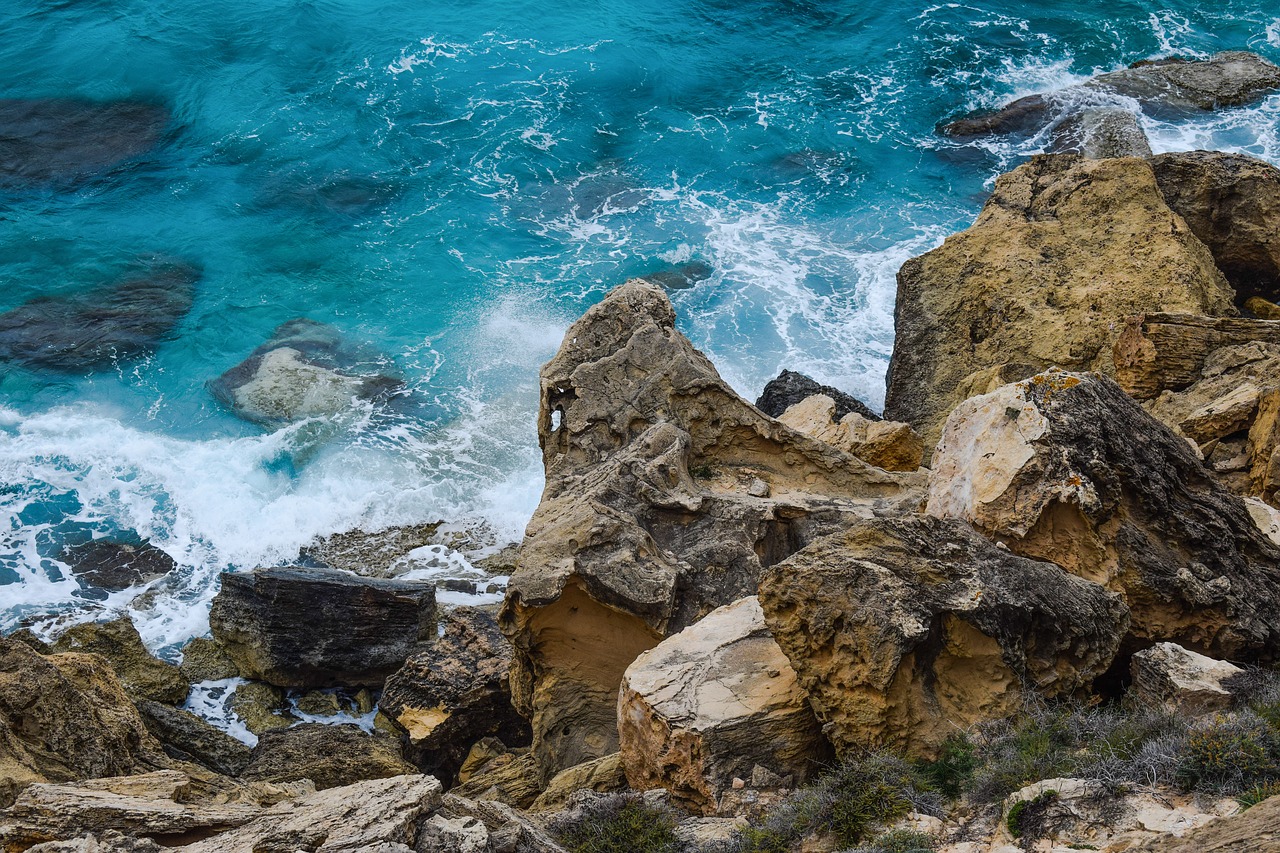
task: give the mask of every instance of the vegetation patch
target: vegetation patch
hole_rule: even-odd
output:
[[[618,794],[593,798],[558,816],[549,828],[569,853],[679,853],[681,845],[674,831],[679,818],[673,810],[648,803],[639,794]]]

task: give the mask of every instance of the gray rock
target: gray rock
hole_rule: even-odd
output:
[[[1079,153],[1088,159],[1101,159],[1123,157],[1150,157],[1152,153],[1149,142],[1135,115],[1127,110],[1116,108],[1085,109],[1068,117],[1054,129],[1054,139],[1050,150],[1055,153]]]
[[[243,675],[280,686],[309,688],[345,685],[380,686],[385,678],[399,668],[420,643],[431,641],[435,634],[436,614],[433,584],[365,578],[333,569],[273,567],[242,574],[223,574],[221,590],[214,600],[210,616],[211,631]]]
[[[1233,703],[1234,696],[1229,684],[1231,679],[1244,673],[1242,669],[1224,661],[1215,660],[1186,649],[1174,643],[1164,642],[1134,654],[1130,663],[1133,680],[1129,695],[1143,706],[1163,705],[1178,714],[1196,715],[1228,709]]]
[[[413,766],[403,760],[398,740],[379,733],[370,734],[353,725],[331,725],[320,723],[305,723],[285,729],[269,731],[262,734],[249,762],[239,776],[244,780],[276,783],[310,779],[319,791],[365,780],[386,778],[415,772]]]
[[[251,748],[190,712],[149,700],[142,700],[136,703],[142,719],[148,730],[161,744],[167,754],[176,759],[198,763],[216,772],[231,776],[237,776],[250,761]]]
[[[177,567],[175,561],[164,552],[148,543],[133,543],[107,539],[97,539],[64,549],[62,560],[70,565],[72,572],[83,581],[100,590],[117,591],[164,576]]]
[[[778,418],[789,408],[815,395],[824,395],[832,399],[836,406],[834,418],[837,422],[852,412],[872,421],[878,421],[882,419],[855,397],[830,386],[823,385],[803,374],[784,369],[779,375],[767,383],[755,403],[756,407],[769,416]]]

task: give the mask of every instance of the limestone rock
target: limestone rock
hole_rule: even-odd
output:
[[[213,635],[244,675],[284,687],[325,687],[339,685],[379,686],[387,676],[399,668],[418,644],[434,638],[436,610],[433,585],[422,583],[362,578],[338,570],[275,566],[244,574],[225,574],[209,615]]]
[[[350,409],[355,401],[385,401],[400,390],[402,381],[378,372],[372,359],[362,359],[345,346],[337,329],[302,317],[282,324],[266,343],[254,350],[246,360],[228,370],[210,383],[211,393],[245,420],[269,426],[309,418],[331,416]]]
[[[1215,660],[1188,650],[1176,644],[1163,642],[1137,653],[1131,659],[1132,684],[1131,693],[1144,705],[1162,704],[1178,713],[1196,715],[1227,709],[1233,702],[1233,694],[1227,683],[1231,679],[1244,673],[1242,669],[1224,661]]]
[[[640,653],[719,606],[754,593],[760,572],[812,539],[855,518],[917,502],[923,475],[885,472],[778,423],[734,394],[703,355],[675,330],[672,306],[659,287],[636,280],[616,289],[569,329],[557,357],[542,369],[539,432],[546,472],[544,496],[528,527],[499,622],[513,644],[512,693],[515,706],[532,721],[534,749],[542,784],[559,770],[617,751],[616,698],[623,671]]]
[[[0,637],[0,806],[8,805],[22,788],[33,782],[56,782],[120,775],[163,767],[167,763],[158,743],[148,733],[135,708],[106,662],[96,655],[72,653],[43,656],[21,643]]]
[[[62,555],[63,561],[68,563],[75,575],[95,589],[110,592],[117,591],[164,576],[177,567],[175,561],[163,551],[145,542],[130,542],[107,539],[96,539],[67,548]]]
[[[1232,291],[1208,250],[1164,201],[1148,163],[1134,159],[1085,160],[1075,155],[1041,155],[998,179],[993,193],[972,228],[948,238],[941,247],[905,263],[898,275],[894,354],[888,372],[885,417],[910,423],[933,447],[948,413],[969,392],[976,373],[1001,369],[1003,379],[1022,378],[1049,366],[1110,372],[1118,319],[1145,311],[1175,311],[1214,316],[1234,312]]]
[[[927,512],[940,517],[964,519],[1020,555],[1053,561],[1071,573],[1121,593],[1131,609],[1133,636],[1140,641],[1172,641],[1214,657],[1250,660],[1273,658],[1280,638],[1280,550],[1259,531],[1243,501],[1226,490],[1205,469],[1188,444],[1141,409],[1113,382],[1102,376],[1051,371],[962,403],[950,417],[935,456]]]
[[[897,747],[918,755],[929,755],[955,728],[1016,713],[1030,690],[1052,698],[1082,694],[1112,663],[1128,625],[1128,612],[1118,596],[1047,563],[1018,557],[990,543],[966,525],[919,515],[890,519],[872,519],[809,545],[763,574],[759,597],[768,626],[795,670],[838,753],[871,746]]]
[[[315,540],[301,549],[300,558],[317,562],[334,569],[339,569],[370,577],[392,577],[394,564],[415,549],[438,542],[437,535],[443,523],[424,524],[394,527],[372,532],[357,529],[337,533]]]
[[[179,667],[184,677],[191,683],[232,678],[240,675],[235,663],[229,658],[216,641],[208,637],[197,637],[189,641],[181,650],[182,657]]]
[[[0,826],[0,845],[5,849],[22,849],[31,844],[75,838],[85,833],[104,833],[112,830],[126,834],[177,838],[194,831],[215,832],[246,824],[262,813],[262,808],[255,803],[193,804],[186,802],[190,780],[180,772],[165,770],[145,774],[93,780],[71,784],[34,784],[20,795]]]
[[[755,765],[800,781],[812,774],[829,755],[817,721],[789,661],[770,634],[757,598],[749,597],[720,608],[636,658],[624,675],[618,701],[618,720],[622,764],[632,788],[642,790],[663,787],[691,811],[715,814],[720,795],[738,777],[749,777]]]
[[[1253,296],[1246,299],[1244,303],[1245,310],[1251,313],[1259,319],[1275,321],[1280,319],[1280,306],[1269,300],[1257,296]]]
[[[230,708],[252,734],[260,735],[267,731],[289,728],[296,721],[287,711],[283,692],[279,689],[263,682],[250,681],[236,685],[228,704]]]
[[[503,803],[490,800],[471,800],[451,793],[446,795],[442,806],[429,822],[424,823],[418,839],[418,852],[423,853],[513,853],[566,853],[542,826],[519,811]]]
[[[241,778],[249,781],[282,782],[310,779],[318,790],[348,785],[359,781],[411,774],[415,768],[403,760],[398,740],[379,733],[368,734],[356,726],[305,723],[288,728],[264,732],[253,750],[250,761],[240,774]]]
[[[1099,75],[1078,86],[1021,98],[994,112],[981,113],[952,122],[940,128],[944,134],[959,137],[1000,133],[1033,133],[1079,105],[1090,105],[1118,96],[1137,100],[1145,112],[1162,117],[1177,116],[1247,104],[1280,87],[1280,69],[1255,54],[1228,50],[1202,60],[1188,61],[1176,57],[1138,63],[1128,68]]]
[[[44,842],[28,848],[28,853],[163,853],[166,849],[150,838],[137,838],[125,835],[112,829],[99,836],[88,834],[69,841]]]
[[[529,724],[512,708],[509,684],[511,648],[491,615],[473,608],[460,606],[444,620],[443,634],[428,648],[414,654],[388,679],[378,706],[408,733],[409,756],[419,767],[447,780],[453,780],[473,742],[485,736],[497,736],[508,744],[529,743]]]
[[[469,774],[467,781],[452,790],[458,796],[480,800],[492,800],[527,810],[541,793],[544,786],[534,757],[528,750],[517,750],[504,753],[493,758]]]
[[[833,401],[835,408],[834,419],[838,421],[850,413],[855,413],[870,421],[877,421],[881,418],[856,398],[833,387],[820,384],[806,375],[791,370],[785,370],[766,384],[755,404],[765,414],[778,418],[788,409],[815,395],[824,395]]]
[[[604,793],[627,791],[628,783],[622,764],[622,753],[614,753],[564,770],[556,774],[531,807],[535,811],[543,811],[563,806],[574,793],[583,790]]]
[[[182,848],[185,853],[294,853],[300,849],[315,853],[412,853],[418,822],[440,806],[442,790],[439,782],[430,776],[402,775],[320,791],[274,806],[250,823]]]
[[[1280,168],[1244,155],[1205,151],[1160,154],[1151,160],[1160,189],[1170,207],[1184,218],[1191,229],[1211,250],[1219,267],[1236,291],[1237,303],[1243,306],[1252,296],[1274,301],[1280,294]]]
[[[1078,153],[1088,159],[1101,159],[1125,157],[1151,157],[1152,153],[1149,142],[1135,115],[1125,108],[1093,108],[1072,114],[1055,128],[1052,149],[1052,153]]]
[[[180,761],[193,761],[221,774],[237,776],[249,762],[251,751],[249,747],[190,712],[149,700],[143,700],[136,703],[147,730],[159,741],[167,754]]]
[[[1210,369],[1210,360],[1221,360],[1220,351],[1229,350],[1242,357],[1231,361],[1236,365],[1267,357],[1280,343],[1280,322],[1240,318],[1217,318],[1181,314],[1147,313],[1128,317],[1113,347],[1113,360],[1116,370],[1116,380],[1126,392],[1140,400],[1149,400],[1165,390],[1181,390],[1210,374],[1218,372]]]
[[[1244,850],[1250,853],[1280,853],[1280,796],[1274,796],[1239,814],[1208,822],[1184,834],[1160,836],[1132,849],[1149,853],[1239,853]]]
[[[110,663],[124,687],[137,697],[175,705],[185,701],[190,687],[177,666],[157,659],[148,652],[131,620],[126,616],[110,622],[81,624],[68,629],[53,645],[54,652],[86,652],[100,655]]]
[[[891,471],[916,471],[920,466],[924,449],[923,441],[909,424],[880,420],[871,421],[852,411],[836,421],[836,403],[827,395],[814,395],[788,408],[778,419],[786,425],[851,454],[874,466]]]

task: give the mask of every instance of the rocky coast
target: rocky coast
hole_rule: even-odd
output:
[[[519,547],[489,557],[501,606],[447,607],[434,584],[404,576],[398,562],[444,535],[438,526],[315,542],[295,564],[226,575],[211,610],[211,636],[191,641],[177,665],[151,656],[128,618],[71,628],[50,644],[22,630],[0,639],[0,848],[7,852],[97,851],[474,853],[896,851],[1280,851],[1280,325],[1280,169],[1243,155],[1204,151],[1152,154],[1136,122],[1098,113],[1097,97],[1117,94],[1164,113],[1229,108],[1280,89],[1280,69],[1251,54],[1223,53],[1206,60],[1152,62],[942,127],[952,137],[1061,128],[1060,145],[1001,176],[974,225],[901,267],[885,411],[787,370],[753,403],[740,397],[681,331],[666,289],[646,278],[620,284],[572,326],[540,377],[538,429],[546,487]],[[248,419],[271,424],[351,400],[395,396],[397,379],[355,370],[323,327],[294,322],[214,384],[219,399]],[[193,685],[222,685],[248,738],[236,738],[184,708]],[[138,548],[124,545],[93,563],[103,579],[144,571]]]

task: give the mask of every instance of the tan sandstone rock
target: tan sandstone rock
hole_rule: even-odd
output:
[[[894,354],[889,370],[885,417],[910,423],[933,446],[949,411],[964,398],[974,374],[1001,368],[1005,379],[1020,378],[1052,365],[1075,369],[1111,371],[1111,347],[1123,316],[1158,310],[1217,315],[1233,313],[1233,292],[1205,246],[1164,200],[1148,162],[1136,159],[1085,160],[1075,155],[1042,155],[998,179],[993,194],[972,227],[947,239],[941,247],[905,263],[898,275]]]
[[[1062,698],[1083,692],[1110,666],[1128,626],[1127,610],[1116,595],[1047,563],[1021,558],[993,545],[966,525],[924,516],[872,519],[811,544],[769,569],[762,578],[759,597],[769,628],[795,670],[838,753],[876,746],[904,749],[916,755],[930,755],[947,736],[977,721],[1002,718],[1017,713],[1030,690]]]
[[[951,414],[934,458],[927,509],[931,515],[966,520],[1016,553],[1056,563],[1071,573],[1121,593],[1131,610],[1133,636],[1142,641],[1173,641],[1219,658],[1270,659],[1280,638],[1280,551],[1258,528],[1244,502],[1215,481],[1185,441],[1144,411],[1113,382],[1098,375],[1051,371],[964,402]]]
[[[788,426],[847,452],[877,467],[893,471],[914,471],[919,469],[924,450],[923,441],[909,424],[882,420],[873,421],[853,411],[836,421],[836,401],[825,395],[814,395],[788,408],[778,419]]]
[[[625,672],[618,700],[618,721],[623,768],[633,789],[667,788],[674,798],[697,813],[715,814],[722,791],[731,787],[735,777],[750,778],[754,766],[799,781],[812,774],[827,755],[827,746],[792,666],[769,632],[758,599],[752,596],[720,608],[637,658]]]
[[[659,287],[632,281],[616,289],[569,329],[558,355],[542,369],[539,432],[547,477],[543,498],[528,527],[499,622],[514,647],[511,687],[514,705],[532,721],[534,753],[543,784],[558,771],[617,751],[616,698],[623,671],[638,655],[720,606],[754,593],[761,569],[786,557],[814,536],[840,528],[851,519],[918,502],[922,475],[886,472],[775,421],[736,395],[710,364],[675,328],[673,308]]]
[[[1280,853],[1280,796],[1274,796],[1239,814],[1208,822],[1177,837],[1167,835],[1155,838],[1134,849],[1151,853],[1249,853]]]
[[[189,684],[177,666],[160,660],[150,654],[129,617],[125,616],[110,622],[81,624],[68,629],[53,646],[54,652],[87,652],[100,655],[109,662],[123,685],[133,696],[170,704],[180,704],[185,700],[189,691]]]
[[[615,753],[566,769],[555,775],[546,789],[533,804],[532,810],[542,811],[563,806],[573,794],[581,790],[603,793],[612,793],[627,790],[628,784],[622,764],[622,753]]]
[[[1129,693],[1145,706],[1161,704],[1176,712],[1186,715],[1196,715],[1227,709],[1233,702],[1234,697],[1229,685],[1231,679],[1244,673],[1242,669],[1227,662],[1213,659],[1186,649],[1174,643],[1157,644],[1132,656],[1130,665],[1133,681]]]

